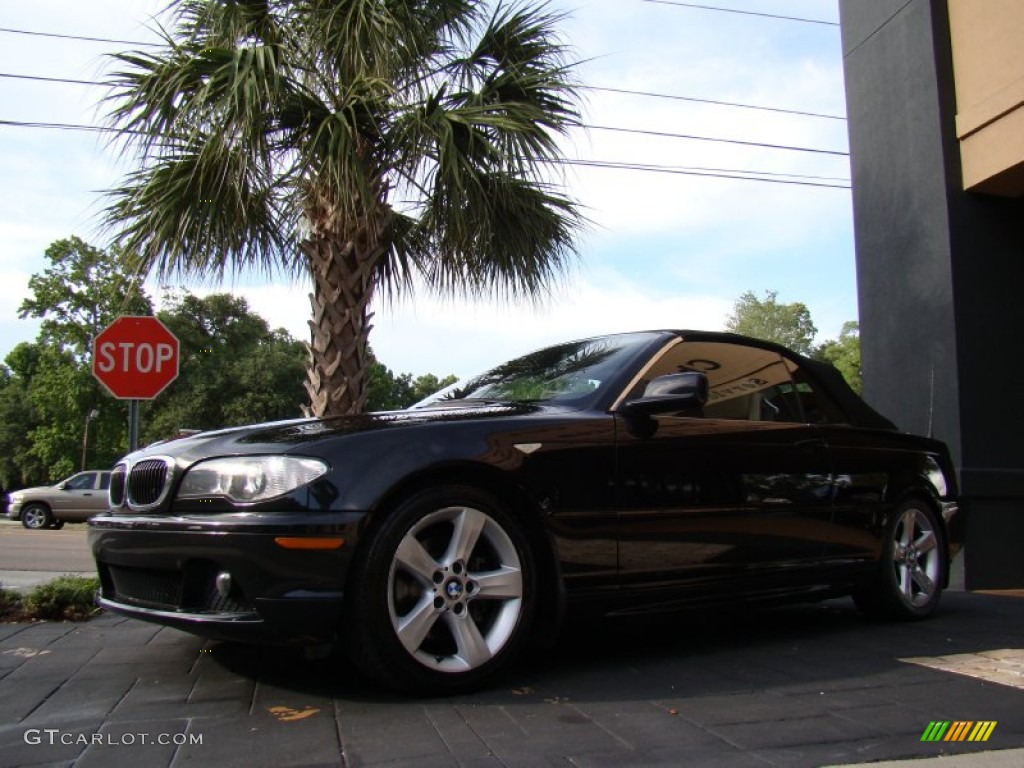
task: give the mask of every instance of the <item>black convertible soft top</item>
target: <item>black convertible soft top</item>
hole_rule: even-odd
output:
[[[896,425],[874,409],[853,391],[843,376],[835,367],[828,363],[797,355],[806,370],[810,371],[813,376],[824,383],[825,387],[843,410],[850,414],[859,425],[879,429],[897,430]]]
[[[776,343],[728,332],[722,332],[691,330],[676,330],[670,332],[681,336],[684,340],[729,341],[750,344],[775,351],[784,356],[795,359],[813,378],[821,382],[824,388],[842,410],[848,414],[857,425],[869,428],[898,431],[898,427],[892,422],[869,405],[853,390],[840,372],[832,364],[807,357]]]

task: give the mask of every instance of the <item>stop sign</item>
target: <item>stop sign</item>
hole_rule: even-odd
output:
[[[121,316],[99,333],[93,342],[92,374],[118,399],[153,399],[178,376],[179,342],[160,320],[151,316]]]

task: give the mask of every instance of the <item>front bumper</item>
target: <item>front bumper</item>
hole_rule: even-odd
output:
[[[89,540],[101,581],[100,606],[123,614],[214,638],[252,642],[313,643],[332,640],[339,631],[346,576],[361,514],[238,513],[221,515],[168,517],[103,515],[89,520]],[[292,549],[278,543],[283,538],[323,541],[342,539],[343,545],[328,549]]]

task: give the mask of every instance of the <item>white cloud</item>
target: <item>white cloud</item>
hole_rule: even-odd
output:
[[[413,372],[470,375],[508,359],[552,343],[608,333],[661,328],[721,328],[733,302],[714,295],[656,293],[615,273],[584,275],[561,289],[548,304],[538,307],[485,302],[465,304],[427,298],[378,309],[372,344],[380,359],[392,367]]]

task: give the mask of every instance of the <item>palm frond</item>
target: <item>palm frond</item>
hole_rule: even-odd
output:
[[[112,202],[105,211],[107,225],[119,227],[118,246],[138,254],[146,270],[155,268],[161,276],[209,274],[220,277],[233,268],[255,267],[269,272],[281,268],[293,271],[300,269],[287,242],[292,228],[265,170],[252,162],[248,153],[217,135],[208,135],[164,154],[158,159],[129,175],[125,184],[111,191]]]
[[[438,188],[420,217],[420,225],[426,234],[423,238],[433,250],[433,258],[424,261],[426,282],[440,293],[459,295],[490,294],[516,299],[539,299],[573,263],[575,235],[584,222],[572,201],[551,187],[504,173],[483,173],[453,195]]]

